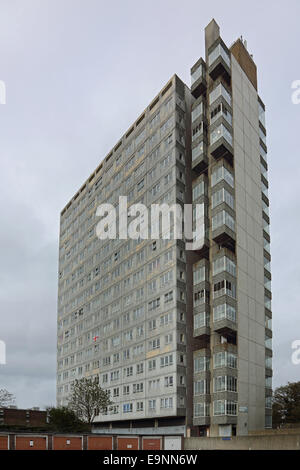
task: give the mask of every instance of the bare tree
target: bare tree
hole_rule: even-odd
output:
[[[75,380],[69,400],[68,406],[72,409],[79,418],[90,424],[92,424],[96,416],[106,411],[108,407],[112,405],[109,395],[109,392],[102,389],[99,385],[96,379],[83,378],[79,380]]]
[[[0,389],[0,408],[3,408],[15,402],[15,398],[13,394],[9,392],[5,389]]]

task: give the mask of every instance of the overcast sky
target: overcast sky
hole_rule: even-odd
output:
[[[223,40],[229,45],[242,34],[258,67],[259,92],[267,108],[272,249],[274,354],[274,386],[300,379],[300,367],[291,363],[291,342],[300,338],[299,306],[300,302],[298,237],[300,230],[299,212],[300,180],[299,141],[300,107],[291,102],[291,82],[300,78],[299,59],[300,32],[299,28],[300,6],[299,0],[285,2],[270,0],[235,1],[169,0],[0,0],[0,80],[5,81],[7,89],[7,105],[0,105],[0,218],[0,338],[7,343],[7,365],[0,367],[0,388],[5,387],[15,394],[19,408],[55,404],[57,274],[59,213],[85,180],[171,76],[175,73],[189,85],[189,69],[204,52],[204,29],[213,16],[219,24]]]

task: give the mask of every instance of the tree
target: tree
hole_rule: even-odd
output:
[[[0,389],[0,408],[3,408],[14,403],[15,402],[15,398],[13,394],[9,392],[5,389]]]
[[[81,419],[82,419],[89,424],[92,424],[95,418],[99,413],[103,413],[112,403],[109,396],[109,392],[102,389],[99,385],[96,379],[83,378],[75,381],[69,401],[69,408]]]
[[[59,432],[77,432],[86,431],[90,430],[86,423],[79,419],[73,410],[67,407],[47,407],[48,422],[49,426],[52,430]]]
[[[274,393],[273,402],[273,426],[276,427],[286,424],[295,423],[300,423],[300,382],[296,382],[292,383],[289,382],[286,386],[282,386],[276,389]]]

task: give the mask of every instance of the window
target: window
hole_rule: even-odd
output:
[[[194,293],[194,307],[195,307],[209,301],[209,291],[206,290],[206,289],[202,289],[195,292]]]
[[[222,137],[224,137],[231,146],[232,144],[232,135],[230,131],[222,124],[220,124],[217,128],[210,132],[210,144],[212,145],[216,142]]]
[[[160,402],[160,408],[164,409],[165,408],[173,408],[173,398],[171,397],[167,398],[162,398]]]
[[[142,402],[137,402],[137,404],[136,411],[139,412],[143,411],[144,409],[144,403]]]
[[[214,378],[214,392],[229,391],[233,392],[237,392],[237,378],[232,376],[219,376]]]
[[[265,338],[265,347],[269,349],[272,349],[272,338],[267,336]]]
[[[159,349],[160,347],[160,338],[159,338],[149,341],[149,348],[150,352],[152,350]]]
[[[143,373],[144,369],[144,364],[142,363],[138,364],[136,366],[136,373],[139,374]]]
[[[212,208],[216,207],[224,202],[230,207],[234,210],[234,198],[232,194],[228,192],[225,188],[222,188],[216,192],[212,194]]]
[[[193,187],[193,201],[194,201],[198,198],[207,193],[207,188],[204,182],[205,181],[200,181],[202,182],[199,182],[195,185]]]
[[[142,383],[136,383],[138,384],[133,384],[133,393],[139,393],[143,392],[144,388],[144,384]]]
[[[232,306],[228,304],[224,303],[214,307],[213,310],[213,318],[214,322],[219,321],[225,319],[227,319],[233,322],[236,322],[236,309]]]
[[[259,102],[258,102],[259,118],[259,120],[264,127],[264,128],[266,127],[265,120],[265,111],[261,103]]]
[[[209,326],[209,315],[208,313],[204,311],[205,312],[201,312],[194,315],[194,329],[203,328],[201,327]]]
[[[193,272],[193,284],[195,285],[201,282],[206,280],[207,275],[207,271],[205,266],[199,266],[201,267],[196,267]]]
[[[167,293],[164,296],[164,302],[167,303],[172,301],[173,299],[173,291],[171,291]]]
[[[173,335],[174,334],[170,333],[169,334],[165,336],[165,345],[167,345],[173,342]]]
[[[173,364],[173,355],[167,355],[169,356],[164,356],[160,358],[160,367],[165,367],[169,366]]]
[[[223,166],[220,166],[213,170],[212,175],[212,187],[216,185],[219,181],[225,180],[233,189],[234,187],[234,178],[232,174],[227,168]]]
[[[209,364],[210,360],[209,357],[205,356],[200,356],[202,357],[195,357],[194,360],[194,373],[200,372],[204,371],[209,370]]]
[[[219,96],[223,96],[224,98],[231,107],[231,96],[230,94],[223,85],[221,82],[210,94],[209,97],[209,105],[211,105]]]
[[[172,322],[173,318],[173,314],[172,313],[168,313],[163,315],[160,317],[160,326],[164,326],[168,325]]]
[[[236,354],[227,352],[228,351],[221,351],[214,354],[214,369],[225,367],[233,368],[236,369],[237,367],[237,358]]]
[[[192,111],[192,122],[196,120],[203,112],[203,104],[201,101]]]
[[[148,310],[151,311],[155,309],[159,308],[160,304],[160,298],[158,298],[154,300],[149,302],[148,305]]]
[[[265,380],[265,384],[266,388],[272,388],[272,377],[266,377]]]
[[[160,379],[153,379],[155,380],[150,380],[148,383],[149,392],[150,391],[158,390],[160,386]]]
[[[231,113],[223,103],[219,103],[211,112],[211,122],[209,123],[213,124],[220,116],[224,117],[229,124],[232,125],[232,115]]]
[[[192,161],[196,160],[196,159],[202,155],[204,150],[204,145],[202,140],[197,146],[192,149]]]
[[[152,129],[157,126],[160,122],[160,112],[158,111],[150,121],[149,125],[150,129]]]
[[[269,396],[265,398],[265,408],[273,409],[272,408],[272,398],[273,397]]]
[[[200,64],[191,75],[191,85],[197,81],[203,74],[203,69],[202,64]]]
[[[207,403],[202,402],[198,403],[195,403],[194,406],[194,417],[204,417],[209,416],[209,404]]]
[[[230,274],[235,277],[236,275],[236,263],[226,256],[222,257],[217,259],[213,261],[213,274],[214,276],[224,271],[228,272]]]
[[[119,370],[111,372],[110,376],[110,380],[113,381],[119,380]]]
[[[148,322],[149,328],[150,331],[155,330],[157,328],[156,319],[152,319],[154,320],[151,320]]]
[[[172,282],[173,278],[173,272],[172,270],[165,273],[161,276],[160,277],[160,287],[162,288],[164,287],[171,282]]]
[[[203,122],[199,122],[192,130],[192,141],[196,140],[203,132],[204,128]]]
[[[230,57],[221,44],[218,44],[210,53],[208,57],[208,64],[209,66],[213,64],[215,60],[219,57],[222,57],[226,64],[230,67]]]
[[[173,127],[174,123],[174,120],[172,115],[161,127],[161,136],[166,133],[169,129]]]
[[[213,294],[214,298],[217,298],[223,295],[227,295],[233,298],[236,298],[236,284],[230,281],[226,280],[222,280],[214,284],[214,289]]]
[[[129,377],[133,375],[133,367],[131,366],[124,369],[124,375],[125,377]]]
[[[159,193],[160,189],[160,184],[159,182],[153,186],[150,191],[151,196],[155,197],[154,196]]]
[[[150,360],[149,359],[148,366],[148,370],[151,371],[155,370],[156,368],[156,360],[154,359]]]
[[[195,381],[194,384],[194,396],[203,395],[210,392],[207,389],[207,385],[206,380],[202,379],[204,380]]]
[[[126,403],[124,404],[123,405],[123,413],[129,413],[133,411],[133,407],[132,403]]]
[[[223,225],[225,225],[233,231],[235,230],[235,223],[234,219],[226,210],[222,210],[212,217],[212,230],[215,230]]]
[[[149,410],[150,411],[155,411],[156,409],[156,400],[149,400],[148,404]]]
[[[173,376],[168,376],[164,378],[164,386],[167,387],[172,387],[174,382],[173,380]]]
[[[217,400],[213,402],[213,411],[215,416],[219,416],[223,415],[230,416],[236,416],[237,412],[237,403],[232,401],[222,400]]]

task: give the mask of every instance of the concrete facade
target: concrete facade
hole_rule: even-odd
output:
[[[221,38],[218,26],[213,20],[205,31],[205,59],[200,58],[191,69],[192,84],[190,89],[175,74],[70,201],[61,213],[59,264],[57,390],[57,405],[67,404],[74,378],[95,377],[103,388],[110,390],[113,407],[97,417],[95,426],[108,433],[115,429],[125,434],[144,428],[147,434],[161,434],[166,427],[175,436],[177,428],[189,435],[242,435],[271,425],[272,349],[268,194],[264,106],[257,92],[256,65],[240,39],[229,50]],[[99,240],[96,235],[96,208],[103,202],[118,207],[118,196],[127,196],[128,204],[143,203],[149,210],[152,204],[193,204],[193,223],[201,221],[201,233],[196,234],[196,250],[187,250],[184,240],[152,239],[122,240]],[[157,218],[152,220],[151,227],[157,223]]]

